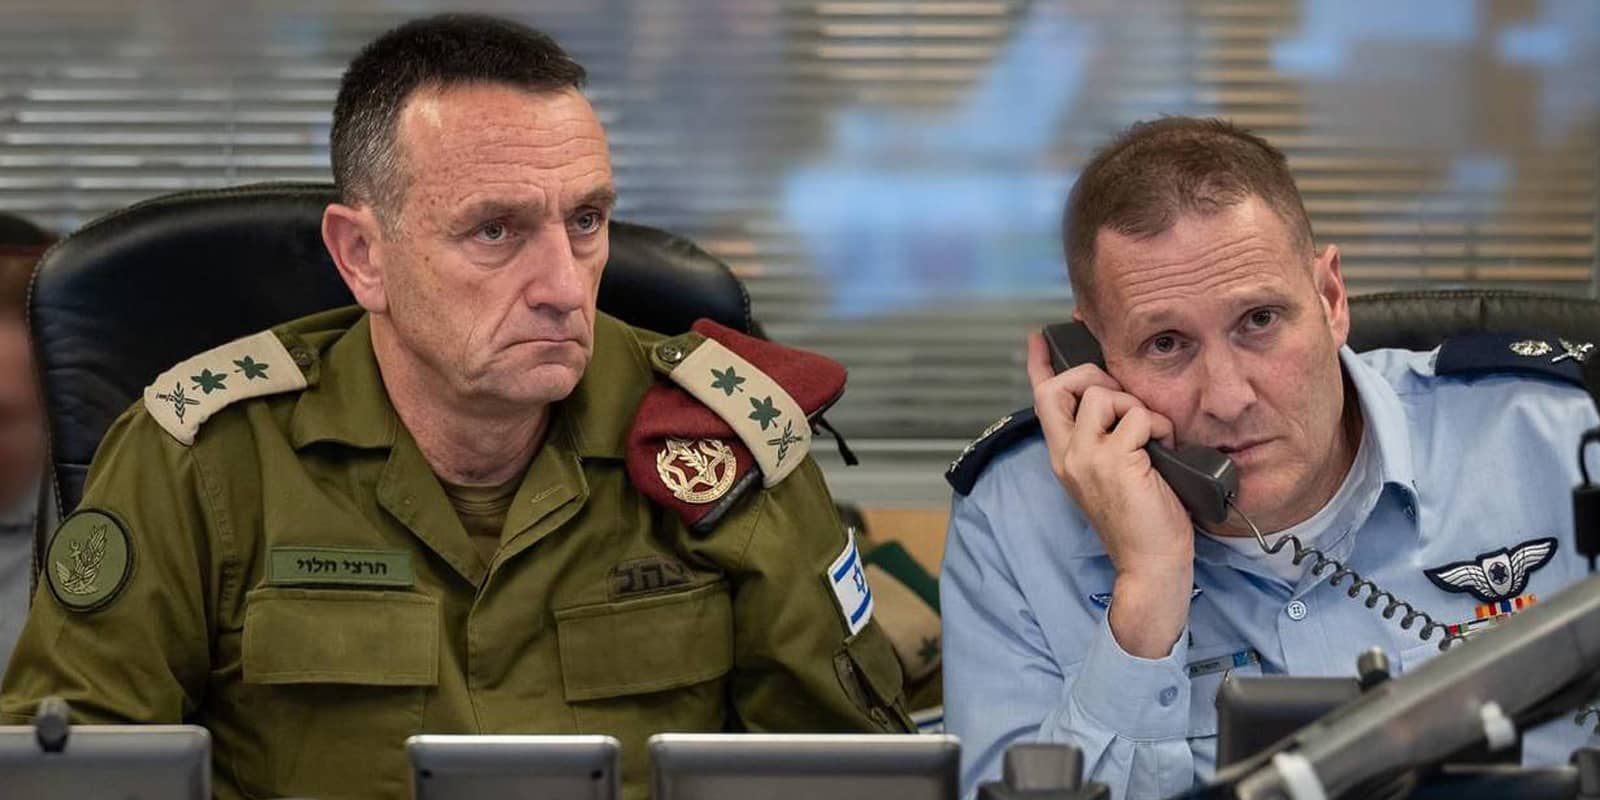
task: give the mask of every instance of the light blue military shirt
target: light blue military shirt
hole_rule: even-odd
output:
[[[1123,652],[1109,631],[1106,612],[1115,572],[1094,531],[1053,475],[1044,439],[1035,426],[988,461],[966,495],[954,499],[941,581],[947,728],[962,738],[962,791],[970,797],[978,783],[998,779],[1004,750],[1017,741],[1069,742],[1084,750],[1085,778],[1107,783],[1118,800],[1167,797],[1211,777],[1216,753],[1215,696],[1224,674],[1354,675],[1357,654],[1371,646],[1383,647],[1400,673],[1437,654],[1441,632],[1422,642],[1420,620],[1407,630],[1379,613],[1347,595],[1348,578],[1336,588],[1307,572],[1293,582],[1207,536],[1196,542],[1195,589],[1187,630],[1166,659],[1148,660]],[[1383,350],[1357,355],[1347,348],[1340,355],[1364,413],[1371,479],[1363,480],[1315,539],[1327,553],[1443,624],[1471,623],[1484,605],[1511,609],[1551,595],[1588,572],[1573,547],[1570,490],[1580,481],[1576,455],[1580,434],[1598,423],[1595,408],[1583,390],[1555,379],[1487,370],[1439,375],[1435,352]],[[1523,754],[1527,764],[1563,763],[1589,736],[1568,715],[1527,735]],[[1565,351],[1539,353],[1541,369]]]

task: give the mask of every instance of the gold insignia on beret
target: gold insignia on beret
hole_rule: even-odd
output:
[[[732,486],[737,469],[736,456],[724,442],[714,439],[701,439],[694,441],[668,438],[662,451],[657,454],[656,461],[657,474],[674,496],[683,502],[697,504],[710,503],[724,496]]]
[[[1526,357],[1539,357],[1553,352],[1552,346],[1542,340],[1520,340],[1509,345],[1509,349],[1515,354]]]

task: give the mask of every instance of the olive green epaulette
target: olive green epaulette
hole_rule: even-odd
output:
[[[244,399],[303,389],[308,385],[306,378],[277,335],[268,330],[235,340],[183,361],[160,374],[143,392],[143,402],[148,413],[166,431],[186,447],[192,445],[199,427],[215,413],[228,406]]]

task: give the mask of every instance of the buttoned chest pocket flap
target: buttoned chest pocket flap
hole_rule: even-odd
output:
[[[726,584],[716,583],[687,590],[631,600],[558,609],[555,613],[565,698],[569,703],[665,691],[711,681],[731,671],[733,660],[732,607]]]
[[[379,686],[435,686],[438,681],[440,620],[438,601],[417,593],[344,589],[302,589],[273,587],[253,590],[248,596],[242,648],[244,682],[254,684],[349,684]]]
[[[403,794],[408,773],[400,741],[420,731],[425,697],[439,682],[441,620],[438,600],[414,592],[347,589],[264,587],[248,593],[241,654],[243,674],[234,704],[242,718],[225,722],[260,734],[263,743],[218,736],[219,763],[229,763],[246,794],[265,797],[292,795],[314,797]],[[330,765],[364,764],[364,770]]]
[[[1240,644],[1231,647],[1209,648],[1200,652],[1191,651],[1187,667],[1190,685],[1189,738],[1214,737],[1218,735],[1217,709],[1215,704],[1218,692],[1225,676],[1246,677],[1262,675],[1259,657],[1255,651],[1247,645]]]

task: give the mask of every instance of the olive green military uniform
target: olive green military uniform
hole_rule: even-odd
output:
[[[825,573],[854,544],[842,529],[818,468],[810,460],[780,483],[745,496],[710,532],[700,536],[632,488],[624,470],[624,440],[641,398],[657,379],[650,352],[661,337],[600,316],[591,366],[572,395],[553,409],[551,427],[509,509],[499,552],[486,564],[383,390],[365,315],[346,308],[297,321],[273,330],[292,363],[232,360],[242,368],[196,375],[190,396],[298,369],[305,388],[241,400],[215,411],[186,446],[139,405],[120,417],[100,446],[80,510],[56,533],[30,619],[4,682],[0,711],[8,723],[26,722],[40,698],[58,693],[84,722],[195,722],[213,734],[216,793],[221,797],[404,797],[410,780],[402,742],[415,733],[604,733],[623,741],[625,794],[646,797],[646,737],[663,731],[905,731],[901,673],[890,644],[874,621],[854,635]]]

